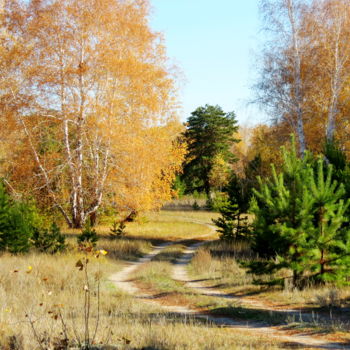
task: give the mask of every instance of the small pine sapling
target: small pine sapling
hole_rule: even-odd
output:
[[[79,246],[87,246],[95,247],[99,238],[95,229],[91,227],[90,223],[87,223],[82,231],[80,235],[78,235],[77,240]]]
[[[195,200],[192,206],[193,210],[197,211],[200,210],[200,207],[197,201]]]
[[[244,264],[256,275],[268,274],[272,276],[276,272],[282,269],[287,269],[292,272],[289,278],[293,287],[302,288],[311,283],[323,284],[329,281],[346,284],[350,270],[350,232],[347,226],[347,212],[350,204],[349,200],[344,200],[345,189],[343,184],[339,184],[333,177],[333,167],[320,158],[316,162],[308,152],[302,158],[298,158],[295,147],[290,152],[284,151],[284,161],[282,173],[277,174],[273,167],[271,178],[265,181],[260,180],[260,189],[254,191],[255,197],[252,201],[251,210],[255,217],[253,224],[254,232],[252,246],[253,250],[259,254],[260,259]],[[285,278],[273,277],[271,283],[283,283]]]
[[[66,246],[65,241],[65,236],[61,232],[59,226],[54,222],[51,226],[49,230],[47,229],[40,229],[36,228],[34,232],[32,240],[34,245],[39,251],[54,254],[65,250]]]
[[[221,234],[220,239],[227,242],[232,242],[238,240],[244,240],[250,238],[250,227],[248,221],[248,216],[246,215],[249,201],[244,180],[239,178],[233,174],[227,187],[228,198],[225,199],[219,210],[221,217],[218,219],[212,221],[218,227],[217,231]]]
[[[118,238],[122,237],[125,233],[125,230],[126,226],[124,221],[118,222],[119,221],[114,221],[112,225],[112,228],[110,228],[110,236],[113,238]]]
[[[226,242],[233,242],[237,240],[243,240],[248,238],[250,232],[248,222],[248,218],[246,215],[242,215],[241,211],[239,209],[237,204],[231,204],[231,203],[224,206],[220,211],[221,217],[213,221],[218,228],[217,230],[220,234],[220,239]]]

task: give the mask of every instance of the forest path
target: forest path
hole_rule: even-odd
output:
[[[149,303],[161,308],[167,312],[173,313],[186,319],[190,317],[206,320],[208,323],[212,323],[222,327],[228,328],[249,334],[258,334],[306,349],[350,349],[350,345],[327,341],[316,336],[312,336],[305,334],[290,334],[285,330],[276,327],[268,326],[264,322],[244,321],[236,320],[230,317],[226,317],[214,316],[191,308],[185,305],[165,305],[158,301],[156,292],[142,290],[132,281],[133,275],[141,266],[151,261],[157,255],[167,248],[180,243],[186,245],[186,241],[182,240],[179,241],[169,242],[157,245],[153,251],[136,261],[130,263],[120,271],[110,276],[109,280],[118,288],[144,302]],[[204,244],[211,241],[208,240],[189,245],[182,255],[175,263],[172,278],[184,282],[185,286],[192,289],[197,293],[217,297],[233,298],[218,290],[204,286],[199,282],[191,280],[187,273],[187,267],[196,251]],[[247,305],[266,310],[273,310],[262,303],[249,300],[244,300],[238,297],[234,297],[235,300],[241,301],[243,305]],[[202,240],[213,235],[213,231],[209,234],[198,237],[198,240]],[[292,313],[298,312],[295,310],[283,310]],[[205,224],[209,226],[214,230],[213,225]]]

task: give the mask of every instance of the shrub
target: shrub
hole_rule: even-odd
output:
[[[90,223],[87,223],[81,233],[77,238],[77,241],[79,245],[89,245],[93,247],[95,247],[97,242],[99,238],[97,234],[96,230],[91,227]]]
[[[248,186],[245,180],[237,177],[237,176],[233,174],[227,187],[227,196],[218,209],[221,215],[219,219],[213,221],[218,228],[217,230],[220,234],[220,239],[227,242],[232,242],[241,239],[247,239],[250,234],[250,228],[248,224],[248,218],[246,214],[248,209],[249,195]]]
[[[47,252],[53,254],[63,251],[66,247],[65,240],[65,236],[61,232],[59,227],[54,222],[49,229],[35,229],[33,237],[33,244],[39,251],[43,252]]]
[[[30,247],[31,241],[37,222],[37,215],[36,208],[29,203],[22,202],[13,200],[7,193],[2,183],[0,183],[0,250],[7,250],[12,253],[16,253],[27,252]]]
[[[193,210],[197,211],[200,210],[200,207],[197,201],[195,200],[192,206]]]
[[[226,242],[233,242],[239,240],[247,239],[250,235],[250,231],[248,223],[248,217],[241,213],[237,205],[228,203],[220,209],[221,217],[212,221],[218,228],[217,232],[221,233],[220,234],[220,239]]]
[[[226,193],[218,192],[217,191],[213,197],[207,200],[207,207],[212,210],[215,211],[219,211],[228,204],[228,197]]]
[[[116,220],[112,225],[112,228],[110,228],[110,236],[113,238],[118,238],[122,237],[125,233],[125,230],[126,226],[124,222],[124,221],[119,222],[119,224]]]

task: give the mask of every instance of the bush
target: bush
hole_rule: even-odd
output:
[[[238,240],[244,240],[249,238],[250,234],[250,229],[248,223],[248,217],[240,211],[238,205],[229,203],[220,209],[221,217],[212,221],[218,228],[217,232],[220,232],[220,240],[227,242],[234,242]]]
[[[37,223],[37,214],[34,206],[25,202],[15,201],[8,195],[3,184],[0,182],[0,250],[7,250],[12,253],[19,253],[26,252],[29,250],[31,243],[31,239],[34,233],[35,227]]]
[[[122,237],[125,233],[125,230],[126,226],[124,222],[124,221],[119,222],[119,224],[116,220],[112,225],[112,228],[110,228],[110,236],[113,238],[118,238]]]
[[[66,247],[65,240],[65,236],[61,232],[59,227],[54,222],[49,229],[36,229],[33,236],[33,244],[39,251],[43,252],[47,252],[53,254],[63,251]]]
[[[81,233],[77,238],[77,241],[79,245],[89,245],[93,247],[95,247],[97,242],[99,238],[95,229],[93,229],[89,223],[87,223]]]
[[[228,197],[226,193],[218,192],[216,192],[213,196],[213,197],[207,200],[207,207],[212,210],[215,211],[219,211],[228,204]]]
[[[227,191],[227,195],[221,203],[218,209],[221,215],[219,219],[213,221],[218,228],[217,230],[220,234],[220,239],[226,242],[232,242],[238,240],[245,240],[249,238],[250,234],[250,229],[247,215],[250,192],[249,187],[245,179],[240,178],[234,174],[233,174],[226,189]]]
[[[200,210],[200,207],[197,201],[195,200],[192,206],[192,209],[196,211]]]

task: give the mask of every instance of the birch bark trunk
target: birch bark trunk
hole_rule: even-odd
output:
[[[306,148],[306,143],[304,130],[303,109],[302,77],[301,76],[301,57],[299,40],[299,32],[296,22],[294,0],[287,0],[288,16],[291,26],[291,31],[293,50],[293,60],[294,86],[294,94],[295,112],[297,120],[296,127],[299,143],[299,149],[300,155],[304,155]]]

